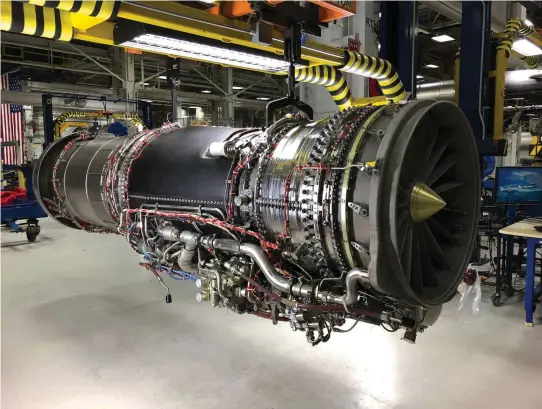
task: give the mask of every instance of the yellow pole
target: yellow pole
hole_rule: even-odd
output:
[[[507,54],[505,49],[497,49],[496,58],[495,81],[495,90],[494,113],[493,140],[498,140],[503,138],[504,105],[505,95],[505,78],[507,62]]]

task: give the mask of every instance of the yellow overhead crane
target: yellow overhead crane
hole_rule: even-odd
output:
[[[2,1],[1,30],[10,31],[65,41],[73,39],[114,46],[113,32],[114,26],[113,19],[123,19],[207,38],[252,49],[283,55],[284,51],[284,34],[277,30],[273,30],[271,44],[265,44],[253,41],[253,34],[250,24],[207,11],[194,8],[176,2],[120,1],[109,2],[91,1],[64,1],[48,2],[44,0],[29,0],[28,3]],[[340,110],[355,105],[380,104],[405,100],[407,95],[394,67],[387,61],[374,57],[322,44],[307,38],[302,47],[302,58],[310,63],[310,67],[296,70],[296,80],[321,84],[327,87]],[[338,70],[377,79],[383,91],[384,96],[380,98],[354,100],[350,94],[343,76]],[[325,12],[320,14],[321,21],[334,17],[353,14],[353,10],[341,10],[341,7],[332,2],[315,0]]]
[[[14,31],[11,24],[21,25],[21,22],[14,22],[12,8],[23,8],[24,20],[22,33],[66,41],[73,39],[114,46],[113,35],[114,24],[108,21],[116,18],[120,18],[222,41],[229,43],[282,55],[284,36],[281,32],[274,30],[272,44],[268,45],[254,42],[250,25],[241,21],[228,18],[174,2],[163,1],[151,2],[147,1],[111,2],[84,1],[80,2],[72,1],[47,2],[43,0],[29,0],[28,4],[12,1],[1,1],[1,27],[3,31]],[[343,50],[307,39],[302,49],[302,58],[316,65],[324,65],[338,66],[343,64]],[[58,10],[64,35],[55,38],[53,29],[55,22],[54,10]],[[44,16],[46,31],[41,31],[35,27],[35,14]],[[54,8],[47,7],[47,3],[57,3]],[[68,35],[67,31],[73,31],[72,35]],[[83,5],[77,9],[78,4]]]

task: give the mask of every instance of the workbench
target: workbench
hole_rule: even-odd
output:
[[[500,235],[514,236],[524,238],[527,243],[526,281],[525,288],[525,307],[526,315],[525,324],[529,327],[533,325],[533,315],[535,299],[535,269],[536,247],[542,245],[542,233],[535,230],[534,226],[538,225],[542,225],[542,219],[526,219],[524,220],[513,224],[499,230]]]

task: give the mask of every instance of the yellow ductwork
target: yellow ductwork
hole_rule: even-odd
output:
[[[358,100],[355,104],[349,90],[345,79],[339,70],[366,77],[373,78],[377,80],[387,103],[396,103],[406,99],[407,95],[402,82],[393,66],[389,61],[351,51],[345,51],[345,63],[338,68],[327,66],[314,66],[296,70],[295,77],[296,81],[318,84],[325,86],[328,90],[340,110],[343,110],[355,105],[362,105],[366,103],[362,100]]]
[[[68,12],[77,13],[92,17],[96,17],[104,21],[116,17],[121,1],[91,1],[85,0],[81,1],[69,0],[52,1],[40,0],[28,0],[28,3],[44,7],[51,7]]]
[[[406,99],[407,94],[401,81],[395,69],[391,63],[385,60],[375,57],[365,55],[352,51],[346,51],[345,56],[345,64],[339,70],[376,79],[382,91],[388,102],[395,103]]]
[[[345,79],[341,72],[334,67],[328,66],[312,66],[307,68],[295,69],[295,81],[324,85],[341,111],[348,108],[352,105],[352,96],[349,90]]]
[[[31,35],[55,40],[70,41],[73,35],[73,30],[70,13],[65,11],[44,7],[40,7],[28,3],[5,1],[1,1],[1,30],[15,33]]]

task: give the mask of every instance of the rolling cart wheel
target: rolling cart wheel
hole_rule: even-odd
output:
[[[501,303],[500,296],[499,294],[493,294],[491,298],[491,299],[493,306],[497,307],[500,306]]]
[[[507,297],[511,297],[514,296],[516,291],[515,290],[513,287],[510,286],[506,288],[505,293]]]
[[[40,232],[40,227],[36,224],[29,224],[26,229],[26,235],[29,242],[34,242],[39,234]]]

